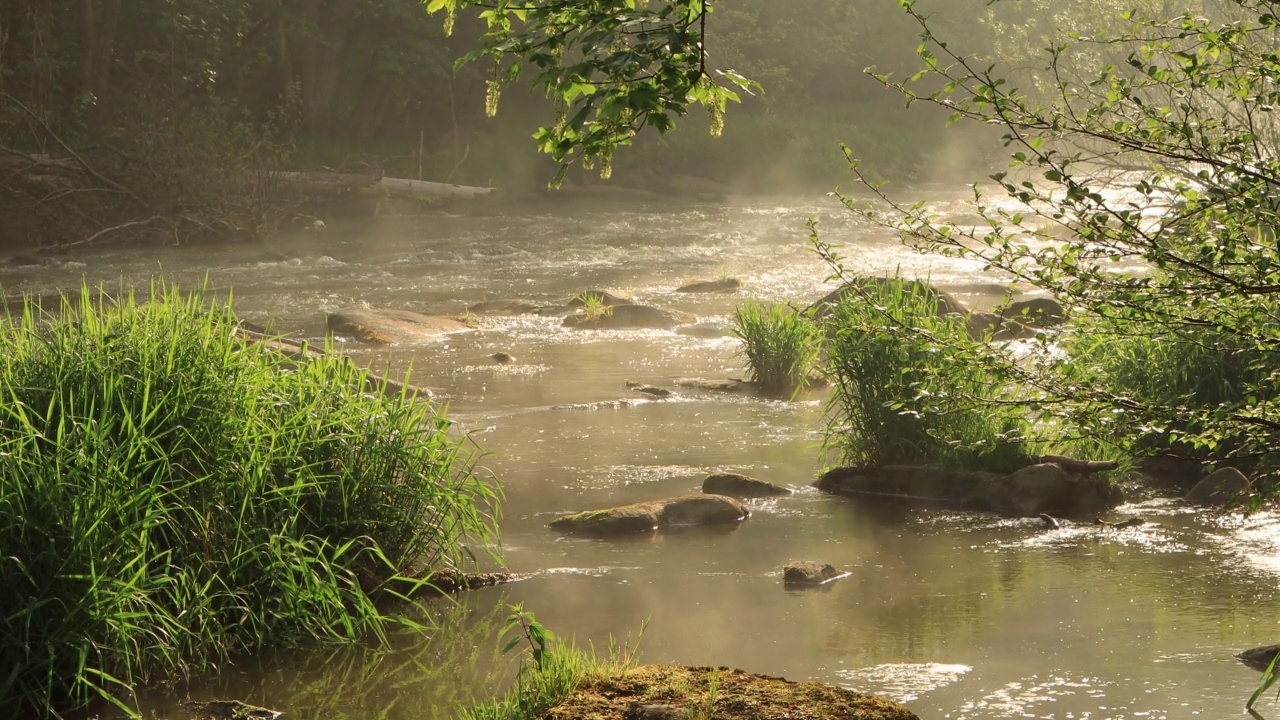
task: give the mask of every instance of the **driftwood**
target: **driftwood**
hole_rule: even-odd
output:
[[[311,357],[317,357],[327,354],[323,348],[301,341],[271,336],[242,327],[235,330],[235,336],[244,341],[260,345],[287,358],[291,362],[281,365],[292,368],[293,364]],[[366,367],[365,384],[366,392],[383,392],[387,397],[396,398],[405,395],[409,400],[425,399],[429,400],[433,395],[429,389],[407,384],[376,373]]]
[[[390,195],[440,197],[457,198],[473,198],[489,194],[494,191],[494,188],[456,185],[444,183],[396,178],[384,177],[377,183],[377,188],[386,192]]]
[[[324,172],[302,172],[280,171],[272,174],[278,179],[299,184],[307,189],[320,192],[342,193],[367,189],[393,196],[443,197],[452,198],[473,198],[493,193],[493,188],[458,185],[427,181],[388,177],[370,174],[355,174]]]
[[[1045,455],[1032,458],[1035,463],[1052,463],[1058,465],[1068,472],[1085,475],[1117,469],[1120,463],[1116,461],[1084,461],[1056,455]]]

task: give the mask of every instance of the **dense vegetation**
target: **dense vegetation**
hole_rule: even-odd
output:
[[[545,70],[524,59],[525,74],[502,93],[498,117],[486,118],[486,89],[494,102],[514,58],[507,46],[454,70],[455,59],[485,48],[483,23],[463,7],[453,22],[427,13],[422,0],[289,0],[269,4],[250,0],[81,0],[77,2],[0,4],[0,244],[29,246],[96,242],[175,243],[194,239],[241,240],[264,237],[288,222],[322,212],[273,171],[325,169],[486,185],[517,193],[543,188],[557,169],[529,136],[539,122],[552,127],[563,95],[529,91],[527,82]],[[857,72],[868,63],[901,66],[910,56],[912,28],[894,12],[829,0],[790,9],[764,0],[717,3],[710,24],[688,28],[709,52],[709,68],[735,69],[769,84],[735,110],[720,142],[706,142],[706,117],[699,113],[691,133],[637,136],[638,152],[618,153],[616,182],[665,190],[672,176],[695,176],[772,192],[805,185],[827,189],[843,177],[838,143],[849,142],[888,170],[925,176],[938,168],[932,149],[964,146],[934,132],[943,117],[911,115]],[[683,100],[652,123],[685,123]],[[597,169],[572,168],[572,183],[599,182]],[[574,97],[604,97],[565,75]],[[543,62],[557,62],[551,48]]]
[[[228,656],[255,649],[327,638],[349,641],[383,633],[390,620],[376,602],[392,579],[466,562],[469,543],[487,543],[495,532],[489,513],[496,489],[472,473],[468,453],[431,404],[366,391],[366,374],[346,359],[323,355],[286,363],[276,351],[238,339],[230,307],[158,287],[145,304],[129,296],[118,303],[86,291],[52,319],[31,308],[0,327],[0,542],[0,665],[0,702],[38,717],[79,707],[94,699],[221,664]]]

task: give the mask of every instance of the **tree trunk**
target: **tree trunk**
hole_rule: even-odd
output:
[[[98,0],[81,0],[80,16],[81,28],[79,89],[101,99],[108,87],[115,36],[121,13],[123,0],[107,0],[104,6]]]

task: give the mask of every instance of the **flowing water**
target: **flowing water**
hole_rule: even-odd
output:
[[[675,378],[741,376],[733,338],[662,331],[574,331],[552,317],[481,317],[481,329],[419,346],[345,349],[375,366],[412,371],[414,382],[435,389],[458,424],[488,451],[481,464],[504,484],[501,555],[521,581],[470,593],[428,610],[443,627],[432,639],[397,638],[392,649],[327,649],[254,658],[182,691],[198,699],[231,695],[303,718],[451,718],[457,700],[490,695],[510,680],[511,663],[495,660],[496,634],[510,604],[521,603],[549,628],[600,649],[649,623],[639,650],[645,662],[721,665],[869,691],[902,701],[924,718],[1218,718],[1239,716],[1259,677],[1231,657],[1243,648],[1280,641],[1280,519],[1272,513],[1204,515],[1172,501],[1146,498],[1119,510],[1148,517],[1148,525],[1121,531],[1069,524],[1048,532],[1034,521],[924,509],[889,509],[816,492],[808,486],[821,466],[822,397],[785,402],[688,390],[659,401],[629,391],[628,380],[672,388]],[[281,237],[270,247],[233,247],[87,252],[50,265],[0,268],[5,295],[77,290],[81,283],[146,286],[157,275],[232,292],[240,315],[291,336],[322,336],[325,313],[351,303],[452,315],[481,300],[513,298],[557,304],[588,288],[619,288],[646,303],[695,313],[703,325],[727,328],[734,305],[749,297],[806,304],[828,291],[827,270],[808,248],[804,220],[817,217],[824,238],[839,244],[853,273],[921,276],[979,306],[1004,279],[986,275],[978,265],[916,255],[823,197],[681,205],[641,201],[508,207],[458,207],[349,222]],[[737,471],[796,489],[792,497],[751,503],[753,517],[732,531],[671,532],[619,541],[562,538],[544,526],[558,514],[696,491],[708,471]],[[783,590],[781,567],[801,558],[831,563],[852,575],[812,593]],[[725,275],[741,278],[745,287],[735,295],[676,294],[680,284]],[[939,211],[965,213],[958,199],[937,193]],[[501,366],[488,357],[501,350],[517,360]]]

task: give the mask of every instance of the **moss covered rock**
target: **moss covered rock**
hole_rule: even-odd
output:
[[[550,528],[562,532],[599,537],[615,536],[654,531],[662,527],[733,524],[745,519],[750,514],[744,505],[732,498],[719,495],[690,494],[667,499],[583,512],[559,518],[549,524]]]
[[[816,682],[793,682],[780,678],[722,668],[650,665],[634,668],[618,674],[584,683],[566,699],[539,716],[543,720],[618,720],[702,717],[721,720],[919,720],[917,715],[897,703],[874,696]]]

